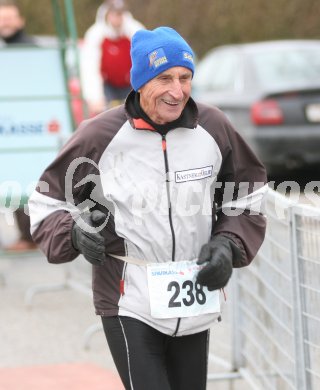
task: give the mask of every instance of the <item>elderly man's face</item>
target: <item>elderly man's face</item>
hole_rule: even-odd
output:
[[[188,68],[182,67],[172,67],[148,82],[139,90],[140,94],[140,104],[145,113],[157,124],[164,124],[178,119],[182,112],[190,96],[191,88],[192,72]]]
[[[15,34],[16,32],[24,27],[25,23],[24,18],[20,15],[19,10],[14,6],[8,5],[6,6],[0,6],[0,36],[4,38],[8,38]]]

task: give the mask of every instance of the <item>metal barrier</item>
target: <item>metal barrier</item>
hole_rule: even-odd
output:
[[[90,264],[80,255],[77,261],[60,265],[60,267],[64,267],[64,278],[61,282],[50,284],[46,283],[37,285],[30,286],[26,291],[25,296],[25,305],[30,308],[32,307],[34,298],[37,294],[71,289],[79,292],[87,296],[92,298],[91,276],[92,268]],[[85,331],[83,339],[83,347],[86,349],[90,349],[90,345],[91,339],[94,334],[103,330],[101,321],[97,321],[97,322],[88,327]],[[0,286],[2,281],[2,276],[0,273]],[[5,283],[5,278],[2,282]]]
[[[266,212],[268,222],[266,238],[256,258],[250,266],[240,270],[235,270],[232,280],[233,285],[232,310],[233,319],[232,326],[232,367],[256,389],[271,390],[279,389],[315,390],[320,388],[320,223],[320,210],[304,205],[293,204],[284,197],[271,190],[267,197]]]
[[[26,290],[25,297],[25,303],[30,309],[32,306],[34,297],[39,293],[50,292],[65,290],[71,289],[79,292],[92,298],[91,277],[92,267],[88,262],[84,260],[82,255],[80,255],[76,262],[65,263],[60,265],[60,267],[64,267],[64,280],[58,283],[49,284],[47,283],[36,285],[31,286]]]

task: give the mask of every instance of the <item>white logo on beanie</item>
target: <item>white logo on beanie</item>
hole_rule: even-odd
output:
[[[193,60],[193,55],[191,53],[184,51],[183,54],[183,58],[186,60],[190,61],[191,63],[195,62]]]

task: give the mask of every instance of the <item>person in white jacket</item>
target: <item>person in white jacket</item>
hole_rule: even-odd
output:
[[[81,54],[81,74],[83,91],[84,97],[88,104],[90,114],[96,114],[111,106],[115,102],[124,100],[131,89],[130,80],[130,70],[131,66],[130,47],[131,38],[137,30],[144,28],[142,24],[133,18],[132,14],[128,11],[126,5],[123,0],[109,0],[100,5],[97,11],[95,23],[87,30],[84,36],[84,42]]]

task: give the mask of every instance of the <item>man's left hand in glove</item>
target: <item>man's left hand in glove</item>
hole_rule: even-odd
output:
[[[229,280],[232,274],[233,264],[233,258],[241,256],[241,251],[231,239],[221,234],[215,236],[206,244],[202,246],[197,263],[199,265],[207,263],[199,272],[197,276],[197,281],[199,284],[207,287],[209,291],[217,290],[225,287]]]

